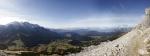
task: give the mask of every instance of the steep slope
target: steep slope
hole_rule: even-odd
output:
[[[53,40],[60,38],[62,37],[60,36],[56,32],[50,31],[52,30],[47,29],[35,24],[31,24],[27,22],[13,22],[7,25],[1,25],[0,28],[0,44],[3,45],[10,46],[19,44],[23,46],[23,45],[27,47],[31,47],[39,44],[44,44],[48,43]],[[15,41],[19,41],[21,43],[19,43]]]
[[[118,39],[111,42],[105,42],[97,46],[92,47],[92,46],[86,49],[82,52],[81,53],[68,55],[69,56],[150,56],[150,27],[149,29],[150,25],[150,8],[148,9],[146,9],[145,12],[146,14],[143,22],[138,25],[130,32],[123,36]]]

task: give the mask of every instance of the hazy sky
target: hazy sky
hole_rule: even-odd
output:
[[[141,20],[144,14],[144,9],[148,7],[150,7],[150,0],[0,0],[0,24],[6,24],[13,21],[27,21],[33,23],[38,24],[45,27],[54,28],[67,28],[82,27],[86,28],[87,27],[113,27],[125,25],[131,26],[134,25]]]

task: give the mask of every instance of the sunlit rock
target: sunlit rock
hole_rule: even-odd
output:
[[[145,11],[145,16],[143,21],[139,24],[131,31],[123,36],[115,40],[114,41],[101,43],[100,45],[96,46],[93,47],[95,48],[92,48],[93,46],[90,47],[85,49],[84,51],[80,52],[81,53],[66,55],[69,56],[150,56],[150,36],[149,38],[150,34],[150,8],[147,8]]]

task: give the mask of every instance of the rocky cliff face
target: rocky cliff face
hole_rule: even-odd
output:
[[[145,11],[145,16],[143,21],[135,27],[132,31],[121,37],[120,38],[110,42],[105,42],[97,46],[93,46],[89,47],[83,51],[79,53],[75,54],[71,54],[67,56],[150,56],[150,8],[147,8]]]
[[[145,14],[144,19],[139,25],[138,24],[136,28],[141,29],[145,29],[150,27],[150,8],[148,8],[145,10]]]

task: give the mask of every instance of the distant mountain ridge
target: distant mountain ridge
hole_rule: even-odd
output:
[[[60,35],[55,32],[48,29],[42,27],[36,24],[31,24],[27,22],[14,22],[10,23],[6,25],[0,25],[0,44],[4,44],[11,45],[11,42],[17,39],[20,39],[25,45],[26,46],[30,47],[40,44],[44,43],[44,44],[48,43],[52,40],[54,40],[62,37]]]
[[[150,56],[150,8],[147,8],[145,11],[145,15],[144,20],[140,23],[133,29],[129,32],[121,37],[115,40],[107,42],[105,42],[97,46],[93,46],[89,47],[83,51],[79,53],[75,54],[65,55],[68,56]]]
[[[58,40],[63,40],[67,39],[68,43],[74,45],[80,45],[81,42],[83,41],[83,42],[92,40],[98,37],[98,38],[102,36],[112,36],[119,33],[119,35],[121,35],[120,32],[122,33],[123,32],[122,29],[117,32],[116,33],[116,29],[114,32],[103,32],[102,30],[102,32],[94,30],[86,29],[75,29],[71,30],[65,29],[53,29],[45,28],[37,24],[33,24],[28,22],[12,22],[6,25],[0,25],[0,49],[17,50],[32,50],[32,48],[34,49],[34,48],[40,48],[40,45],[44,45],[46,49],[47,45]],[[108,40],[112,39],[116,39],[114,38],[108,38],[102,37],[99,42]],[[35,49],[36,50],[38,49]]]

